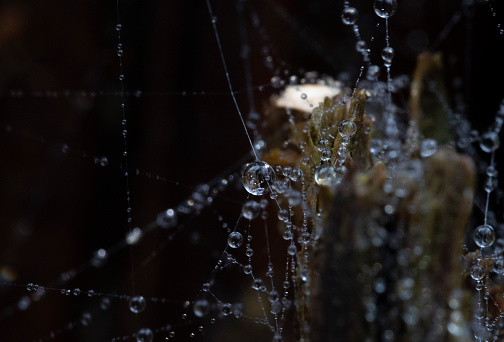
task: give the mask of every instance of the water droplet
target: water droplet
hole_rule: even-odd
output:
[[[494,243],[495,239],[495,232],[492,226],[488,225],[480,225],[475,229],[473,234],[473,238],[477,246],[484,248],[491,246]]]
[[[104,249],[100,249],[96,251],[95,251],[92,258],[90,262],[92,266],[97,267],[97,268],[102,266],[106,260],[108,256],[108,254],[106,250]]]
[[[238,318],[242,317],[243,315],[243,304],[241,303],[234,303],[232,307],[232,311],[235,317]]]
[[[251,265],[248,265],[244,266],[244,273],[247,274],[251,274],[252,272],[252,267]]]
[[[482,266],[478,264],[471,267],[470,272],[471,277],[475,280],[480,281],[478,280],[482,280],[485,275],[485,271],[483,267]]]
[[[29,297],[25,296],[24,296],[22,297],[21,297],[17,304],[18,309],[22,311],[25,311],[29,307],[31,303],[31,299]]]
[[[121,49],[120,48],[117,52],[117,56],[121,57],[123,54],[123,50]]]
[[[376,65],[370,65],[368,68],[366,78],[370,81],[376,81],[378,78],[380,71],[380,67]]]
[[[341,16],[343,24],[348,25],[352,25],[356,23],[358,18],[359,13],[358,12],[354,7],[346,7],[343,11]]]
[[[303,174],[302,170],[298,169],[293,169],[291,175],[290,174],[290,179],[295,182],[296,182],[302,179],[303,175]]]
[[[293,244],[292,244],[288,247],[287,251],[289,255],[294,256],[296,254],[297,250],[296,246]]]
[[[272,342],[282,342],[284,341],[281,335],[279,334],[275,334],[273,337]],[[271,309],[273,310],[273,308]],[[273,313],[273,311],[271,312]]]
[[[258,216],[260,212],[260,204],[257,202],[253,200],[249,200],[243,205],[242,210],[242,214],[246,219],[251,220],[252,220]]]
[[[383,18],[388,18],[392,16],[393,16],[397,9],[398,3],[397,5],[397,0],[375,0],[373,5],[375,13],[380,17]]]
[[[204,283],[202,286],[202,291],[204,292],[208,292],[210,289],[210,284],[208,283]]]
[[[335,184],[336,178],[336,173],[333,167],[329,166],[327,167],[318,167],[315,173],[315,180],[317,184],[327,186],[331,186]]]
[[[243,185],[246,190],[253,195],[259,196],[265,194],[269,189],[269,184],[272,184],[275,180],[275,173],[272,167],[268,163],[261,161],[255,161],[248,164],[243,172],[242,179]]]
[[[146,301],[144,297],[142,296],[135,296],[131,298],[129,302],[129,307],[130,311],[136,314],[140,313],[144,311],[146,306]]]
[[[257,278],[253,280],[253,283],[252,288],[256,290],[259,290],[261,288],[262,284],[262,280],[259,278]]]
[[[73,293],[76,297],[77,296],[81,294],[81,290],[79,288],[75,288],[73,291]]]
[[[229,247],[234,248],[238,248],[242,245],[243,241],[243,237],[241,233],[237,232],[233,232],[229,234],[227,242],[228,242]]]
[[[361,40],[359,40],[358,42],[357,40],[356,46],[356,50],[361,53],[363,52],[367,49],[367,45],[365,41]]]
[[[490,153],[498,149],[498,148],[500,144],[500,140],[498,134],[495,132],[491,131],[483,134],[480,141],[480,148],[485,152]]]
[[[340,124],[338,128],[338,130],[341,136],[344,137],[349,137],[353,136],[356,132],[357,130],[357,126],[353,122],[345,120],[343,120]]]
[[[282,306],[280,302],[278,301],[274,301],[270,303],[272,304],[271,305],[270,312],[275,315],[280,313],[282,308]]]
[[[421,157],[425,158],[431,156],[437,152],[437,144],[436,140],[432,139],[424,139],[421,144],[421,149],[420,153]]]
[[[136,341],[139,342],[152,342],[154,336],[152,331],[148,328],[141,328],[136,335]]]
[[[100,304],[100,308],[105,311],[106,310],[110,307],[110,299],[106,297],[105,297],[103,298],[102,299]]]
[[[385,66],[390,66],[392,62],[392,60],[394,56],[394,49],[391,47],[385,47],[382,49],[381,56],[384,62]]]
[[[120,81],[124,80],[124,75],[122,74],[119,75],[119,79]]]
[[[307,94],[306,93],[302,93],[301,95],[301,99],[306,100],[307,98]]]
[[[288,222],[289,220],[289,212],[285,209],[280,209],[278,213],[278,219],[284,222]]]
[[[224,316],[227,316],[231,314],[232,310],[232,305],[229,303],[223,303],[219,308],[221,312]]]
[[[126,239],[127,244],[132,245],[136,245],[143,235],[143,233],[141,229],[137,227],[138,228],[134,228],[131,232],[127,234]]]
[[[486,172],[487,176],[492,177],[496,177],[498,174],[497,169],[492,165],[491,165],[487,167]]]
[[[284,230],[283,237],[286,240],[291,240],[293,238],[293,234],[290,230],[286,230],[285,232]]]
[[[94,290],[89,290],[87,293],[88,297],[93,297],[95,294]]]
[[[109,162],[107,157],[103,156],[104,157],[101,157],[100,161],[100,165],[103,167],[107,166]]]
[[[279,88],[281,85],[282,81],[280,77],[278,76],[273,76],[271,79],[271,81],[272,87],[277,88]]]
[[[122,29],[122,25],[121,24],[117,24],[116,26],[116,30],[119,31]]]
[[[203,317],[207,315],[210,309],[209,303],[208,300],[204,299],[198,299],[200,300],[196,300],[193,306],[193,310],[194,314],[198,317]]]
[[[165,229],[167,229],[173,227],[177,225],[177,215],[174,209],[168,209],[167,210],[162,212],[158,214],[156,223],[161,227]]]

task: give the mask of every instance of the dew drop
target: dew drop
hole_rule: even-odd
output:
[[[359,40],[358,42],[357,40],[356,46],[356,50],[361,53],[363,52],[367,49],[367,45],[365,41],[361,40]]]
[[[253,289],[258,290],[261,288],[262,284],[262,280],[259,278],[255,278],[257,279],[254,279],[252,286]]]
[[[275,180],[275,173],[272,167],[268,163],[261,161],[255,161],[248,164],[243,172],[242,178],[243,186],[250,194],[258,196],[262,195],[269,190],[269,184],[272,184]]]
[[[260,211],[260,207],[261,208],[259,203],[253,200],[249,200],[243,205],[242,210],[242,214],[246,219],[251,220],[255,219],[259,215]]]
[[[494,243],[495,239],[495,232],[492,226],[488,225],[479,225],[475,230],[473,234],[473,238],[477,246],[484,248],[489,247]]]
[[[353,136],[356,132],[357,130],[357,126],[353,122],[345,120],[343,120],[340,124],[338,128],[338,130],[341,136],[344,137],[349,137]]]
[[[289,212],[285,209],[280,209],[278,213],[278,219],[284,222],[288,222],[289,220]]]
[[[499,137],[497,133],[492,131],[490,131],[483,134],[480,141],[480,148],[485,152],[490,153],[498,149],[499,145],[500,145],[500,141]]]
[[[122,29],[122,25],[121,24],[117,24],[116,26],[116,30],[119,31]]]
[[[109,162],[107,157],[103,156],[104,157],[101,157],[100,161],[100,165],[103,167],[107,166]]]
[[[126,239],[127,244],[132,245],[136,245],[143,235],[143,233],[141,229],[137,227],[127,234]]]
[[[162,212],[158,214],[156,223],[157,222],[158,226],[163,227],[161,228],[167,229],[173,227],[177,225],[177,215],[174,209],[167,209],[167,210]]]
[[[73,293],[76,297],[77,296],[81,294],[81,290],[79,288],[75,288],[73,291]]]
[[[152,342],[153,340],[153,333],[151,329],[147,328],[141,328],[136,335],[136,341],[139,342]]]
[[[271,305],[270,312],[275,315],[279,314],[281,312],[282,306],[280,302],[279,301],[275,301],[271,303]]]
[[[392,60],[394,56],[394,49],[391,47],[385,47],[382,49],[381,56],[386,66],[390,66],[392,62]]]
[[[307,94],[306,93],[302,93],[301,95],[301,99],[306,100],[307,98]]]
[[[485,277],[485,272],[483,267],[480,265],[473,265],[470,270],[470,274],[473,279],[478,281],[483,279],[484,275]]]
[[[140,313],[144,311],[146,306],[146,301],[144,297],[142,296],[135,296],[131,298],[129,302],[129,307],[130,311],[136,314]]]
[[[194,314],[198,317],[203,317],[207,315],[210,309],[209,302],[205,299],[198,299],[200,300],[196,300],[193,306],[193,310]]]
[[[359,13],[358,12],[354,7],[347,7],[343,10],[341,18],[344,25],[352,25],[356,23],[358,18]]]
[[[370,81],[376,81],[378,78],[380,70],[380,67],[376,65],[370,65],[368,68],[366,78]]]
[[[432,139],[424,139],[421,144],[421,149],[420,153],[421,157],[425,158],[431,156],[437,152],[437,144],[436,140]]]
[[[243,237],[241,233],[237,232],[233,232],[229,234],[227,242],[228,242],[229,247],[234,248],[238,248],[242,245],[243,241]]]
[[[289,255],[294,256],[296,254],[297,250],[296,246],[294,244],[290,244],[287,250],[287,251]]]
[[[389,18],[394,15],[397,9],[398,3],[397,5],[397,0],[375,0],[373,5],[375,13],[380,17],[383,18]]]
[[[331,186],[335,183],[336,179],[336,173],[333,167],[330,166],[326,167],[318,167],[315,173],[315,180],[317,184],[327,186]]]
[[[246,265],[243,270],[245,274],[251,274],[252,272],[252,266],[250,265]]]
[[[208,283],[204,283],[202,286],[202,291],[204,292],[208,292],[210,289],[210,284]]]
[[[219,309],[220,309],[221,313],[225,316],[227,316],[231,314],[232,312],[232,305],[229,303],[225,303],[221,305]]]

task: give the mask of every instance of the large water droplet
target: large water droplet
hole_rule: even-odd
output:
[[[242,245],[243,241],[243,237],[241,233],[237,232],[233,232],[229,234],[227,242],[228,242],[229,247],[234,248],[238,248]]]
[[[388,18],[392,16],[396,12],[398,4],[397,5],[397,0],[375,0],[374,3],[374,8],[375,12],[379,17],[384,18]]]
[[[329,166],[327,167],[320,167],[316,170],[315,175],[315,179],[316,183],[320,185],[331,186],[335,183],[337,175],[333,167]]]
[[[382,50],[381,56],[384,62],[385,66],[390,66],[392,62],[392,60],[394,56],[394,49],[391,47],[384,47]]]
[[[342,22],[346,25],[351,25],[355,24],[358,18],[358,11],[353,7],[347,7],[343,10],[342,15]]]
[[[471,277],[475,280],[479,281],[480,280],[485,276],[485,272],[483,267],[480,265],[475,265],[471,267],[470,271]]]
[[[492,226],[488,225],[479,225],[475,230],[473,234],[473,238],[478,247],[485,248],[490,246],[494,243],[495,239],[495,232]]]
[[[340,124],[338,128],[338,130],[341,136],[344,137],[350,137],[355,134],[357,130],[357,126],[353,122],[345,120],[343,120]]]
[[[153,332],[148,328],[141,328],[136,335],[136,341],[139,342],[152,342],[153,340]]]
[[[135,296],[131,298],[129,302],[129,307],[130,311],[136,314],[140,313],[144,311],[146,306],[146,301],[144,297],[142,296]]]
[[[207,315],[209,311],[210,308],[209,303],[206,299],[199,299],[201,300],[196,300],[193,306],[193,310],[194,314],[198,317],[203,317]]]
[[[437,151],[437,144],[436,140],[432,139],[424,139],[421,144],[421,149],[420,153],[421,157],[425,158],[430,156],[436,153]]]
[[[498,148],[500,144],[500,140],[498,134],[495,132],[491,131],[483,134],[480,141],[480,148],[485,152],[490,153],[498,149]]]
[[[242,179],[243,185],[246,190],[253,195],[259,196],[265,194],[269,189],[269,185],[275,181],[275,173],[272,167],[268,163],[261,161],[255,161],[248,164],[243,172]]]
[[[249,200],[243,205],[242,210],[242,216],[249,220],[252,220],[258,216],[260,212],[260,204],[257,202],[253,200]]]

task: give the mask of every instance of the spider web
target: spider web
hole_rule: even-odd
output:
[[[2,56],[1,110],[0,190],[1,216],[0,269],[2,280],[0,303],[1,341],[71,340],[98,341],[124,337],[132,341],[140,328],[152,328],[155,340],[189,340],[194,332],[194,340],[253,341],[272,338],[272,331],[260,320],[265,316],[250,279],[239,266],[247,263],[243,250],[236,252],[236,263],[224,253],[229,233],[237,224],[252,235],[254,273],[265,281],[269,254],[275,268],[274,287],[281,293],[288,260],[287,245],[273,222],[256,219],[249,224],[239,217],[246,196],[240,182],[241,165],[254,159],[230,97],[205,1],[136,3],[132,1],[119,1],[124,71],[124,99],[127,128],[128,170],[125,165],[119,72],[116,3],[48,1],[43,4],[28,1],[1,5],[0,43],[5,52]],[[214,13],[236,97],[246,115],[254,109],[261,115],[270,96],[280,90],[275,79],[288,81],[293,74],[301,79],[308,70],[337,77],[352,87],[363,64],[352,30],[340,23],[343,3],[314,2],[275,1],[212,2]],[[469,10],[458,1],[408,1],[400,2],[397,14],[390,21],[390,39],[396,52],[391,75],[411,74],[418,53],[432,45],[457,11],[468,12],[437,45],[445,53],[446,75],[453,99],[458,91],[464,100],[450,104],[468,116],[474,128],[481,131],[490,126],[502,98],[504,69],[502,65],[503,39],[499,26],[501,10],[496,2],[474,3]],[[380,63],[379,53],[385,42],[385,25],[374,14],[371,1],[355,1],[350,4],[360,10],[359,29],[372,51],[371,62]],[[189,213],[180,216],[178,225],[169,229],[154,228],[158,213],[182,205]],[[193,316],[193,301],[202,296],[202,283],[213,281],[210,313],[202,318]],[[123,244],[129,232],[125,172],[129,174],[132,226],[144,229],[144,236],[132,247]],[[223,317],[216,301],[244,305],[244,318]],[[130,297],[138,294],[147,298],[146,310],[136,316],[127,308]],[[213,199],[201,211],[189,204],[197,192]],[[293,341],[292,310],[288,310],[283,337]],[[109,256],[102,266],[97,264],[94,254],[104,248]],[[270,200],[266,211],[273,219],[278,214],[275,202]],[[29,282],[45,288],[45,293],[25,289]],[[263,305],[269,312],[268,299],[263,296]],[[216,266],[224,268],[213,275]],[[247,76],[247,62],[252,76]]]

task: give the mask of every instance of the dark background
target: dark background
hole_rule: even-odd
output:
[[[198,321],[192,317],[182,322],[184,300],[193,300],[224,249],[227,234],[218,217],[234,226],[246,195],[243,191],[228,190],[208,209],[185,220],[183,228],[165,248],[159,248],[169,232],[156,230],[132,250],[135,290],[130,279],[132,267],[130,248],[122,248],[100,269],[79,269],[97,249],[113,247],[128,231],[120,102],[119,59],[116,54],[118,39],[115,1],[48,1],[2,1],[0,7],[0,274],[5,285],[0,285],[0,341],[46,340],[55,331],[57,341],[101,341],[133,333],[145,326],[153,329],[172,323],[178,340],[188,340],[187,333],[197,331]],[[133,225],[143,227],[155,220],[158,213],[185,200],[199,184],[208,182],[229,168],[239,172],[239,160],[250,150],[228,90],[208,11],[204,1],[119,1],[125,82],[129,170],[141,169],[143,175],[130,177]],[[240,27],[247,29],[255,106],[260,114],[274,89],[269,82],[274,75],[302,75],[302,70],[335,76],[345,73],[352,84],[362,63],[351,28],[340,23],[342,1],[261,1],[244,1],[245,20],[237,13],[235,1],[212,1],[212,5],[232,81],[241,110],[247,115],[250,105],[244,90],[247,86],[241,54]],[[503,38],[496,25],[504,22],[503,5],[491,0],[498,16],[492,18],[488,3],[465,4],[463,17],[438,48],[444,53],[446,80],[452,97],[457,91],[463,94],[464,109],[474,128],[482,132],[490,125],[504,93]],[[392,76],[412,72],[417,54],[430,47],[455,12],[462,9],[460,1],[402,0],[390,21],[391,43],[397,52],[392,67]],[[24,289],[29,282],[55,288],[93,290],[109,294],[138,294],[175,300],[173,304],[149,303],[145,312],[136,317],[128,310],[126,300],[113,299],[109,311],[99,310],[100,298],[65,296],[55,290],[38,299]],[[246,319],[225,318],[214,325],[208,322],[212,315],[200,321],[204,326],[203,340],[252,341],[272,337],[266,328]],[[373,36],[371,61],[379,65],[386,23],[372,12],[372,1],[350,1],[360,11],[360,31],[367,42]],[[218,277],[216,290],[224,301],[243,301],[250,292],[248,278],[226,271]],[[57,333],[71,321],[78,321],[84,312],[93,312],[93,321],[87,328],[79,324],[69,332]],[[15,309],[21,297],[31,295],[32,303],[26,312]],[[59,280],[63,272],[75,269],[78,276],[63,285]],[[110,162],[105,168],[93,162],[104,155]],[[284,268],[284,247],[279,248],[279,270]],[[147,266],[141,264],[154,250],[159,253]],[[258,269],[266,263],[264,253],[257,253]],[[260,31],[251,24],[254,12],[260,20]],[[265,64],[265,57],[272,56],[272,69]],[[453,80],[459,77],[463,86],[453,86]],[[156,333],[156,340],[162,340],[167,332]],[[154,180],[157,174],[168,181]]]

